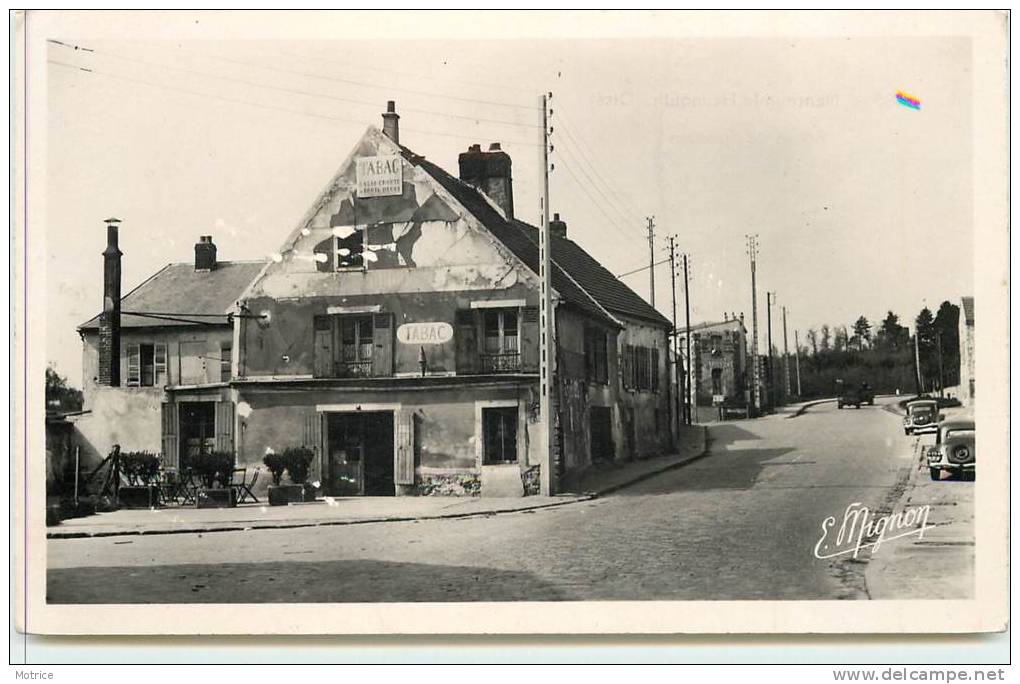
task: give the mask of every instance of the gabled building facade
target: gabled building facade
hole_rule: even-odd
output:
[[[666,349],[670,323],[567,237],[565,222],[554,221],[552,285],[556,327],[556,420],[553,454],[546,456],[535,438],[539,413],[537,229],[514,218],[511,158],[494,143],[486,152],[474,145],[460,155],[458,178],[400,145],[393,110],[384,115],[384,132],[370,127],[321,195],[241,299],[235,326],[238,353],[232,390],[237,409],[237,462],[258,463],[266,450],[302,445],[316,452],[313,474],[327,495],[444,493],[513,496],[537,492],[541,466],[548,461],[560,489],[567,488],[595,461],[616,461],[665,452],[671,443]]]
[[[690,327],[692,391],[695,405],[702,408],[722,405],[728,408],[746,407],[749,398],[750,380],[747,370],[750,364],[746,330],[742,318],[726,315],[723,321],[696,324]],[[679,336],[681,349],[685,349],[687,336],[684,330]],[[699,412],[708,417],[713,416],[713,410]]]

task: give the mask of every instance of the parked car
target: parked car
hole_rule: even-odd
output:
[[[904,432],[907,435],[934,433],[938,431],[938,405],[934,399],[917,399],[906,404],[906,413],[903,420]]]
[[[848,384],[841,380],[837,380],[837,408],[841,409],[845,406],[853,406],[858,409],[863,404],[874,405],[874,392],[865,381],[858,388]]]
[[[936,444],[927,448],[927,458],[931,479],[940,480],[942,471],[949,471],[958,476],[974,476],[976,472],[975,445],[975,423],[973,418],[958,418],[939,422],[936,434]]]

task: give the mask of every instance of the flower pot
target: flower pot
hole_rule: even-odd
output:
[[[275,506],[288,505],[291,503],[298,503],[315,500],[315,489],[306,484],[291,484],[287,485],[271,485],[268,489],[268,497],[270,505]]]
[[[195,503],[196,508],[225,508],[236,507],[237,503],[236,496],[236,490],[232,488],[198,488]]]
[[[118,493],[119,501],[122,508],[131,509],[145,509],[154,508],[159,506],[159,494],[158,487],[151,485],[145,485],[141,486],[121,486]]]

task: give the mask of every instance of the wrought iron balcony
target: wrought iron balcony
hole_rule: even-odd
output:
[[[510,353],[485,353],[481,355],[481,364],[482,372],[487,373],[515,373],[521,371],[521,358],[520,353],[516,352]]]

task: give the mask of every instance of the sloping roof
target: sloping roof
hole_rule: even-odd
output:
[[[970,296],[961,297],[961,301],[966,325],[974,325],[974,297]]]
[[[122,310],[167,315],[184,320],[170,320],[139,316],[123,313],[121,317],[121,327],[186,326],[202,323],[227,324],[227,319],[203,315],[225,314],[266,264],[262,261],[218,261],[216,268],[207,272],[196,271],[192,262],[169,264],[124,296],[121,303]],[[98,315],[79,326],[79,330],[98,329],[99,319]],[[189,314],[197,317],[189,323]]]
[[[571,240],[552,236],[552,287],[569,303],[598,318],[607,319],[606,312],[633,317],[672,329],[672,323],[606,269],[582,248]],[[507,221],[476,188],[451,175],[436,165],[403,148],[406,157],[410,163],[420,166],[459,202],[530,269],[537,273],[539,256],[538,243],[538,228],[518,220]]]

